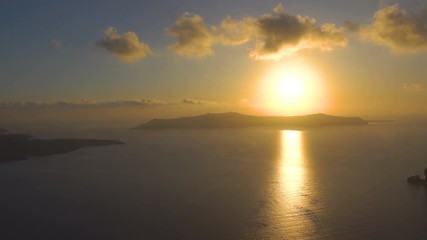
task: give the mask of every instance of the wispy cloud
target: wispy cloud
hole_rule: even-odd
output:
[[[259,17],[247,17],[240,19],[234,19],[230,16],[226,17],[218,26],[213,26],[207,27],[204,22],[202,17],[198,15],[184,15],[177,19],[176,24],[167,30],[168,34],[173,37],[177,38],[177,42],[170,47],[177,55],[186,56],[202,57],[214,54],[212,48],[215,44],[220,45],[241,45],[250,42],[255,42],[255,48],[250,52],[250,56],[256,59],[278,59],[283,57],[292,55],[304,49],[317,49],[323,51],[327,51],[332,50],[336,47],[341,47],[346,46],[348,42],[343,29],[338,27],[331,23],[327,23],[322,25],[318,24],[315,19],[306,16],[298,15],[296,16],[286,13],[282,5],[280,3],[271,13],[263,15]]]
[[[204,100],[196,99],[185,98],[178,102],[179,104],[188,105],[196,105],[213,106],[219,106],[230,105],[230,103],[215,101]]]
[[[387,0],[380,0],[379,3],[379,9],[380,9],[384,8],[387,4]]]
[[[152,99],[138,99],[134,100],[125,100],[103,101],[93,101],[85,100],[72,102],[62,101],[46,102],[42,101],[6,101],[0,102],[0,108],[5,109],[5,108],[16,109],[31,109],[54,108],[99,108],[122,107],[130,107],[137,106],[152,107],[177,104],[177,102],[171,102]]]
[[[93,101],[89,100],[73,101],[55,101],[51,102],[45,101],[4,101],[0,102],[0,109],[58,109],[56,108],[64,109],[87,108],[108,108],[131,107],[151,107],[172,106],[183,105],[190,106],[188,105],[209,106],[219,106],[234,105],[229,103],[223,102],[212,101],[195,99],[188,98],[184,98],[180,100],[162,100],[146,98],[140,99],[130,99],[106,101]]]
[[[234,19],[230,16],[223,19],[219,26],[212,26],[211,31],[215,39],[218,44],[227,45],[241,45],[246,43],[250,41],[255,37],[256,29],[256,23],[254,18],[247,17],[239,20]]]
[[[346,21],[347,28],[351,31],[357,33],[360,38],[365,41],[371,42],[375,44],[388,47],[393,51],[399,53],[417,52],[418,51],[427,50],[427,7],[417,14],[410,14],[396,4],[381,9],[376,12],[371,23],[367,25],[362,25]]]
[[[203,104],[203,102],[199,100],[191,99],[182,99],[181,102],[183,104],[187,104],[191,105],[198,104]]]
[[[415,92],[423,91],[424,89],[423,85],[419,83],[405,83],[402,85],[405,90],[412,91],[417,91]]]
[[[63,42],[57,39],[52,39],[51,42],[50,41],[52,47],[56,49],[59,49],[63,47]]]
[[[145,43],[139,39],[135,32],[128,32],[121,34],[118,33],[116,28],[112,27],[108,27],[105,33],[104,38],[96,42],[97,46],[106,50],[118,58],[123,61],[129,62],[133,62],[144,58],[151,54],[151,50],[149,46]]]

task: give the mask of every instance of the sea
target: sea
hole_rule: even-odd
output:
[[[133,130],[126,126],[48,125],[6,126],[14,133],[21,132],[30,134],[36,138],[88,138],[121,140],[127,144],[85,148],[65,154],[37,157],[22,161],[0,163],[0,239],[41,239],[45,240],[86,239],[271,239],[427,239],[427,188],[407,185],[406,178],[412,175],[423,175],[427,162],[427,124],[390,122],[356,126],[343,126],[312,129],[284,130],[269,128],[166,130]]]

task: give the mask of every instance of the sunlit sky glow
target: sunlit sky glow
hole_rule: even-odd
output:
[[[203,111],[228,111],[234,110],[249,113],[283,115],[321,112],[346,115],[379,113],[384,114],[413,113],[425,113],[427,64],[427,20],[425,16],[427,1],[422,0],[388,1],[289,0],[285,1],[167,1],[163,0],[123,1],[40,1],[1,1],[0,6],[0,107],[8,109],[47,106],[75,108],[92,107],[174,106],[176,114],[178,106],[197,105]]]
[[[262,104],[265,112],[271,115],[298,115],[311,113],[322,112],[327,108],[328,96],[325,88],[326,80],[322,77],[309,65],[300,60],[294,60],[284,65],[281,63],[271,64],[271,67],[267,70],[265,75],[260,80],[258,90],[258,97],[255,101]]]

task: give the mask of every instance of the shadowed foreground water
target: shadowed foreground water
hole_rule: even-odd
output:
[[[407,186],[405,180],[408,175],[420,174],[427,163],[427,129],[422,126],[405,126],[389,124],[378,124],[366,126],[341,127],[302,131],[279,131],[271,129],[140,131],[110,129],[53,129],[43,128],[22,130],[40,138],[103,138],[116,139],[128,143],[124,145],[79,150],[68,154],[35,158],[26,161],[3,163],[0,167],[0,219],[2,239],[371,239],[427,239],[427,197],[425,189]]]

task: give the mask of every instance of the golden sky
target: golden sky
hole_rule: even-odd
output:
[[[0,109],[3,113],[24,110],[64,110],[101,112],[107,109],[146,112],[155,115],[175,115],[214,111],[234,111],[262,115],[292,115],[322,112],[339,115],[363,115],[424,114],[427,100],[426,85],[427,65],[427,2],[418,0],[398,1],[350,1],[327,0],[252,1],[188,2],[175,3],[145,0],[135,3],[131,1],[109,2],[102,5],[90,2],[83,11],[79,6],[85,3],[78,1],[73,4],[61,1],[43,1],[23,7],[13,2],[6,4],[0,11],[2,41],[0,63]]]

